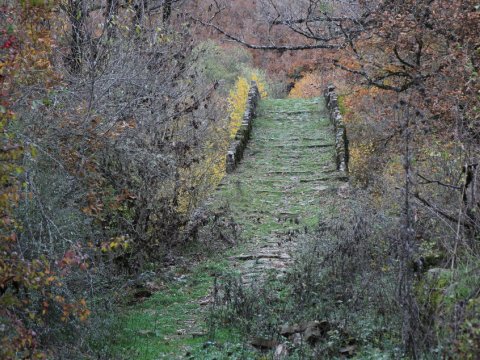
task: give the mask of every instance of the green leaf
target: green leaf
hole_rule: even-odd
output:
[[[31,146],[30,152],[32,156],[33,157],[37,157],[38,153],[38,150],[33,146]]]

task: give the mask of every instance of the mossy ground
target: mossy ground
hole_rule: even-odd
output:
[[[320,214],[326,210],[322,199],[325,193],[334,188],[333,184],[339,175],[335,172],[333,136],[329,121],[323,110],[323,101],[318,99],[301,100],[297,99],[282,100],[262,100],[258,111],[259,115],[255,121],[253,135],[242,163],[235,173],[225,179],[214,200],[229,203],[235,219],[242,227],[244,238],[250,241],[254,238],[269,237],[272,232],[298,229],[317,224]]]
[[[241,244],[225,253],[210,254],[210,259],[192,267],[186,274],[177,273],[175,281],[168,282],[148,300],[120,310],[113,329],[110,352],[117,358],[154,359],[194,358],[198,359],[221,358],[257,358],[243,343],[237,331],[228,327],[212,329],[209,325],[208,306],[202,305],[202,300],[209,295],[214,279],[219,273],[231,271],[231,263],[226,259],[247,249],[251,251],[280,234],[314,228],[318,223],[321,214],[332,211],[330,199],[341,179],[336,171],[334,160],[333,133],[321,99],[270,99],[261,101],[254,124],[253,135],[241,164],[235,172],[225,178],[209,202],[209,207],[214,208],[227,204],[234,219],[241,229]]]

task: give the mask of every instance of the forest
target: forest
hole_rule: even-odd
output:
[[[480,0],[0,0],[0,359],[261,359],[480,359]]]

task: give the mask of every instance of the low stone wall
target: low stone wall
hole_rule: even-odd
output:
[[[229,149],[226,156],[226,169],[227,173],[233,172],[242,158],[243,154],[251,135],[253,119],[255,115],[256,107],[260,98],[260,94],[256,82],[252,80],[247,100],[246,108],[241,125],[237,132],[234,140],[230,145]]]
[[[329,85],[325,91],[324,95],[326,100],[327,108],[329,112],[329,116],[331,121],[334,126],[335,132],[335,140],[336,156],[337,170],[344,172],[348,172],[348,162],[349,158],[348,145],[348,141],[346,129],[342,116],[340,112],[338,101],[338,96],[335,91],[335,87],[333,85]]]

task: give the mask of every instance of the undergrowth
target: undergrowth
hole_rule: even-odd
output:
[[[400,358],[399,320],[395,304],[395,264],[390,261],[388,255],[392,250],[387,240],[389,235],[376,227],[379,221],[385,222],[387,218],[367,211],[355,203],[350,213],[323,219],[314,233],[299,234],[298,242],[303,244],[295,265],[284,278],[279,279],[273,274],[261,284],[247,288],[241,285],[239,277],[234,274],[224,275],[218,287],[214,310],[212,316],[219,327],[225,324],[235,327],[243,336],[243,341],[248,343],[260,338],[288,346],[290,359],[342,358],[346,354],[361,358]],[[328,324],[328,331],[312,343],[306,343],[305,334],[298,336],[281,336],[281,327],[310,323],[315,321]]]

